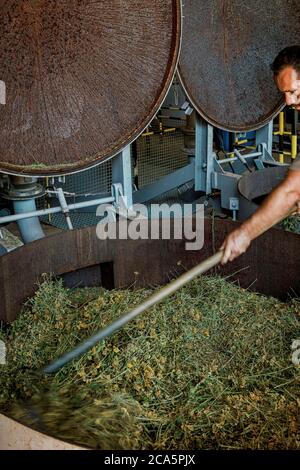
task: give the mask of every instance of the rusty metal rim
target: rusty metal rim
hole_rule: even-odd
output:
[[[51,176],[51,177],[74,174],[86,170],[90,169],[98,165],[108,161],[120,153],[123,149],[131,144],[142,134],[159,110],[172,85],[172,81],[177,69],[179,60],[182,41],[182,35],[183,31],[182,24],[182,0],[171,0],[174,4],[173,27],[173,37],[171,50],[173,54],[173,58],[170,57],[169,66],[166,72],[164,81],[164,85],[155,101],[149,114],[144,118],[142,123],[129,135],[123,138],[122,142],[118,142],[108,153],[103,159],[99,160],[100,156],[96,155],[90,159],[90,163],[82,167],[82,162],[77,164],[71,164],[72,168],[70,171],[65,171],[67,164],[62,164],[64,170],[59,170],[59,167],[52,166],[48,168],[35,168],[34,171],[26,171],[25,165],[20,172],[18,165],[8,164],[0,161],[0,172],[12,175],[36,176],[45,177]],[[124,147],[124,142],[128,140],[128,142]]]
[[[188,88],[181,74],[180,69],[180,65],[178,65],[178,69],[177,71],[180,82],[187,97],[196,111],[203,118],[210,124],[215,127],[225,131],[232,132],[246,132],[258,130],[266,125],[273,119],[282,111],[285,106],[285,103],[283,97],[275,106],[266,118],[257,125],[249,126],[251,125],[239,126],[240,127],[234,126],[226,127],[221,125],[207,114],[206,112],[199,108],[194,99],[191,93],[189,93]]]
[[[57,276],[64,276],[77,271],[84,286],[92,280],[107,289],[124,287],[135,284],[139,286],[164,284],[170,280],[170,274],[180,259],[187,270],[211,255],[213,248],[211,240],[215,240],[215,246],[220,246],[226,235],[240,224],[227,220],[215,220],[215,228],[211,226],[210,219],[205,219],[205,244],[200,251],[186,251],[185,240],[109,240],[98,240],[95,227],[59,233],[26,245],[0,257],[0,296],[2,300],[2,307],[0,311],[0,319],[7,324],[16,318],[25,300],[33,295],[43,273],[50,272]],[[239,265],[244,266],[249,264],[250,271],[247,275],[243,272],[245,284],[254,277],[261,284],[258,290],[269,295],[283,296],[292,286],[295,292],[300,291],[300,281],[296,273],[300,265],[299,235],[274,229],[261,236],[244,255],[236,261],[233,268],[229,265],[219,270],[223,273],[230,273]],[[273,252],[265,251],[265,247],[278,243],[285,252],[284,260],[279,252],[275,257]],[[280,274],[276,268],[277,263],[281,263],[281,272],[287,272],[284,278],[278,286]],[[154,268],[149,271],[145,264],[150,258]],[[260,264],[263,258],[265,265],[263,271]],[[137,282],[136,271],[142,274]],[[70,282],[78,284],[78,278]],[[21,287],[15,290],[16,283]],[[86,246],[90,247],[87,254]],[[26,274],[25,278],[23,272],[25,268]],[[289,262],[293,259],[292,266]]]

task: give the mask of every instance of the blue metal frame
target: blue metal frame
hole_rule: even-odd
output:
[[[213,149],[213,127],[208,123],[198,114],[196,117],[196,138],[195,159],[191,158],[188,165],[166,176],[153,184],[151,184],[134,193],[134,201],[140,203],[148,201],[155,198],[168,191],[189,182],[194,179],[195,185],[195,191],[199,191],[204,193],[208,196],[215,190],[221,190],[221,208],[233,211],[233,217],[236,218],[240,205],[239,200],[238,183],[244,170],[250,169],[248,163],[254,165],[259,169],[263,168],[267,165],[281,165],[272,156],[273,128],[273,121],[256,131],[256,150],[246,155],[242,156],[238,154],[231,158],[218,159]],[[242,171],[234,173],[226,170],[228,163],[233,163],[237,166],[239,166]]]

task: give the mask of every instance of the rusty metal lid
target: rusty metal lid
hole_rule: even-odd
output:
[[[181,13],[179,0],[136,0],[132,1],[82,0],[26,0],[22,1],[6,0],[1,7],[0,18],[0,77],[2,89],[6,86],[6,105],[0,104],[0,171],[30,175],[66,174],[86,168],[111,157],[136,138],[149,123],[159,108],[167,92],[177,64],[181,32]]]
[[[238,187],[240,194],[250,201],[254,201],[256,199],[267,195],[284,180],[289,169],[289,166],[283,166],[267,167],[261,170],[246,174],[241,177],[238,183]]]
[[[247,131],[261,127],[272,119],[282,107],[283,100],[273,81],[273,76],[270,66],[279,51],[285,47],[299,43],[300,31],[300,0],[279,0],[267,2],[263,0],[198,0],[185,0],[183,10],[184,17],[182,50],[179,63],[179,74],[184,88],[195,109],[211,124],[229,131]]]

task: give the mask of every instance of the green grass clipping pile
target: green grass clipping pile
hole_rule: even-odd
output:
[[[202,276],[132,322],[110,338],[99,343],[87,353],[51,376],[37,376],[38,370],[146,299],[153,291],[149,289],[108,291],[100,288],[65,289],[60,281],[45,276],[34,297],[27,302],[17,320],[0,334],[7,347],[6,365],[0,365],[0,411],[28,425],[61,439],[91,448],[111,450],[120,449],[180,450],[199,449],[300,449],[299,416],[299,367],[292,362],[291,342],[299,337],[299,318],[300,304],[297,299],[286,303],[247,291],[221,278]]]

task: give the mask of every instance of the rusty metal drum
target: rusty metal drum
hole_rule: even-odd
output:
[[[179,66],[179,74],[183,85],[190,100],[197,111],[211,124],[229,131],[245,131],[257,129],[271,120],[283,106],[283,100],[274,83],[270,66],[279,51],[288,46],[299,44],[300,30],[300,0],[276,0],[268,2],[261,0],[197,0],[184,0],[183,40]]]
[[[2,88],[5,92],[5,99],[0,106],[0,171],[28,175],[42,175],[65,174],[90,167],[111,157],[136,138],[150,122],[164,99],[176,69],[181,37],[181,8],[179,0],[84,0],[9,0],[2,2],[0,14],[0,77]]]

